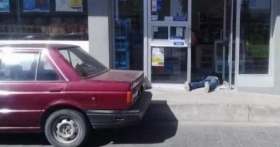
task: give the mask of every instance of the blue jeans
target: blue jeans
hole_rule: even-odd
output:
[[[218,84],[218,78],[214,76],[206,76],[208,77],[203,77],[203,78],[199,80],[193,81],[189,84],[191,89],[193,90],[199,88],[201,88],[205,86],[205,82],[208,81],[209,83],[210,89],[211,91],[216,89]]]

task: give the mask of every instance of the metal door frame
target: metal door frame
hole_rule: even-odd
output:
[[[235,0],[237,1],[236,4],[236,32],[235,43],[239,45],[235,45],[235,67],[234,76],[235,74],[234,82],[235,86],[234,84],[234,90],[238,90],[238,80],[237,78],[239,74],[240,54],[240,29],[241,13],[241,8],[242,0]],[[244,60],[243,58],[242,60]]]
[[[230,27],[229,33],[230,31],[229,40],[229,50],[228,55],[225,54],[225,47],[223,47],[223,64],[222,77],[224,81],[225,79],[226,70],[226,65],[229,64],[228,66],[229,68],[228,74],[229,78],[227,82],[228,82],[228,87],[226,87],[230,90],[232,90],[233,86],[232,85],[233,80],[232,79],[233,67],[232,69],[233,64],[233,60],[232,58],[233,56],[232,51],[235,50],[234,70],[234,89],[237,89],[238,85],[237,81],[237,75],[239,74],[239,70],[240,54],[239,56],[240,50],[240,18],[241,4],[241,0],[224,0],[224,12],[223,37],[223,41],[225,41],[228,39],[226,34],[228,30],[226,30],[227,28],[227,12],[226,12],[228,1],[231,3],[231,7],[230,24],[229,23]],[[236,28],[235,34],[235,38],[233,38],[233,28],[235,22],[235,30]],[[234,17],[233,13],[236,13],[236,18],[236,22],[233,21]],[[228,62],[225,61],[226,56],[229,56],[228,57]],[[235,48],[233,48],[233,41],[235,44]],[[234,10],[235,6],[236,8],[236,12]]]
[[[187,14],[188,19],[189,20],[180,22],[168,21],[152,21],[151,18],[151,0],[143,0],[144,10],[144,58],[144,72],[147,78],[146,83],[148,87],[151,87],[152,82],[151,75],[152,74],[151,69],[152,64],[151,61],[151,48],[152,48],[151,44],[152,40],[151,35],[152,32],[151,27],[152,25],[163,26],[186,26],[190,33],[184,34],[187,35],[188,35],[188,42],[189,42],[187,46],[173,46],[176,47],[186,47],[188,48],[187,55],[188,53],[187,66],[187,79],[185,80],[190,81],[191,79],[191,47],[190,43],[191,43],[191,24],[192,13],[191,15],[192,9],[192,0],[188,0],[188,16]]]

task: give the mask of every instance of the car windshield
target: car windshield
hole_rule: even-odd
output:
[[[102,73],[108,71],[108,68],[105,66],[82,49],[78,47],[73,47],[75,48],[71,48],[59,49],[59,51],[64,57],[74,68],[83,78],[94,76]]]

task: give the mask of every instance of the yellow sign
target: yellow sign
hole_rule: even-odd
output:
[[[165,62],[161,59],[156,57],[152,59],[152,62],[157,64],[160,65],[164,63]]]
[[[83,2],[82,0],[71,0],[71,8],[75,9],[79,9],[82,8]]]
[[[153,48],[152,51],[152,66],[164,66],[164,48]]]

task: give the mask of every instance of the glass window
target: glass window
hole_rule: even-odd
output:
[[[270,30],[271,0],[265,0],[267,1],[259,0],[243,0],[241,5],[241,24],[240,29],[241,35],[240,34],[241,40],[245,42],[245,51],[243,55],[241,52],[240,56],[245,56],[245,61],[240,61],[240,66],[244,66],[240,72],[242,74],[268,74],[269,56],[269,50]]]
[[[171,35],[170,33],[170,39],[184,39],[185,37],[185,35],[186,27],[182,27],[178,26],[176,27],[170,27],[171,32],[170,30]]]
[[[77,0],[73,1],[59,0],[12,0],[3,2],[2,3],[8,6],[2,10],[0,9],[0,39],[5,40],[13,39],[24,40],[88,40],[88,29],[87,0]]]
[[[35,79],[36,67],[39,56],[39,54],[27,53],[1,53],[0,64],[0,80],[3,81],[35,81]]]
[[[154,26],[153,29],[153,39],[168,39],[168,27],[162,27]]]
[[[37,78],[36,81],[54,81],[59,80],[59,76],[58,75],[49,62],[44,56],[41,56],[40,61],[38,64],[37,74]]]
[[[94,76],[101,73],[105,72],[109,69],[107,67],[102,64],[80,48],[69,48],[65,49],[60,49],[59,51],[65,58],[81,76],[85,78],[90,76]]]
[[[143,46],[144,26],[143,0],[114,0],[115,10],[114,8],[115,15],[114,13],[115,27],[115,53],[114,51],[115,59],[115,68],[121,70],[143,70]]]
[[[151,66],[152,74],[152,82],[155,83],[174,83],[178,84],[178,83],[182,84],[186,81],[187,69],[187,48],[167,47],[152,47],[152,68]]]
[[[188,17],[188,0],[150,0],[151,4],[151,20],[154,21],[186,21],[188,20],[187,15]]]
[[[59,77],[52,67],[49,63],[44,56],[41,56],[40,62],[38,64],[39,54],[35,53],[2,53],[2,56],[0,60],[0,80],[3,81],[48,81],[59,80]],[[37,72],[37,77],[36,74],[36,70]],[[16,59],[18,60],[13,60]]]

